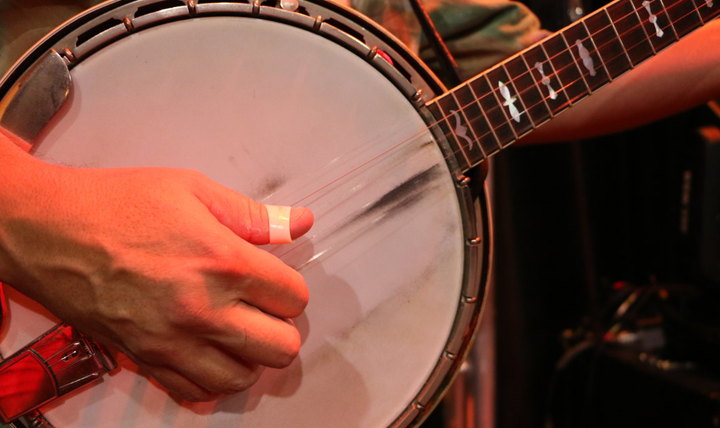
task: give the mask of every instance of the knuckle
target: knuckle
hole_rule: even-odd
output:
[[[291,326],[291,332],[285,335],[285,339],[282,345],[278,350],[274,367],[281,368],[287,367],[295,360],[299,353],[301,344],[301,340],[299,332],[295,328]]]
[[[293,281],[291,281],[288,287],[291,292],[290,295],[291,297],[288,306],[288,313],[285,315],[290,318],[294,318],[302,314],[307,306],[309,301],[309,289],[303,278],[299,273],[295,272],[296,275]]]
[[[223,385],[220,391],[225,394],[233,394],[241,392],[247,390],[257,382],[260,376],[260,371],[257,369],[253,370],[250,370],[238,376],[235,376]]]
[[[175,392],[182,400],[192,402],[204,402],[211,401],[217,398],[219,396],[215,393],[204,391],[198,389],[189,390],[177,391]]]

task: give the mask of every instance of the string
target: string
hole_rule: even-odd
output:
[[[454,92],[458,87],[467,85],[471,82],[484,77],[491,71],[504,65],[508,60],[490,70],[472,78],[472,79],[464,84],[450,90],[447,94],[443,94],[440,98]],[[551,61],[564,54],[572,55],[572,48],[569,48],[561,50],[554,55],[548,58],[546,62],[552,67],[553,65]],[[632,31],[642,28],[644,23],[649,22],[649,15],[647,21],[640,21],[638,25],[634,25],[624,32],[617,33],[619,37],[623,35],[631,34]],[[489,92],[473,99],[473,102],[478,102],[488,97],[493,97],[497,89],[494,89]],[[576,68],[577,66],[575,62],[572,63],[559,69],[555,69],[555,75],[557,75],[569,68]],[[580,76],[581,78],[570,82],[566,85],[561,86],[560,89],[563,90],[577,83],[585,80]],[[529,69],[528,71],[520,74],[517,77],[509,79],[509,83],[514,83],[518,78],[533,73]],[[642,9],[632,9],[634,11],[615,20],[618,21],[630,17]],[[600,28],[596,33],[613,28],[614,26],[611,21],[610,25]],[[694,12],[698,12],[700,8],[694,8],[692,11],[676,20],[678,21],[688,16]],[[625,48],[626,52],[641,45],[639,44],[645,42],[644,40],[639,43]],[[609,62],[625,55],[621,53],[617,56],[613,57],[609,60],[605,60],[604,62]],[[591,34],[586,38],[581,39],[581,42],[590,41],[593,35]],[[672,21],[670,21],[668,26],[662,29],[672,28]],[[608,42],[607,44],[600,45],[597,50],[602,47],[608,46]],[[459,107],[463,109],[471,104],[467,104]],[[446,115],[440,119],[446,119],[451,115]],[[525,52],[534,48],[534,46],[524,51]],[[529,107],[533,107],[540,104],[538,103]],[[432,124],[432,126],[440,122],[438,121]],[[651,47],[653,42],[648,41]],[[542,41],[537,44],[542,45]],[[521,53],[515,56],[523,55]],[[655,2],[659,0],[651,0]],[[615,39],[610,42],[616,41]],[[514,56],[509,59],[515,58]],[[616,39],[620,41],[622,39]],[[493,128],[497,130],[499,128]],[[521,94],[525,92],[520,92]]]
[[[360,164],[345,172],[303,197],[293,203],[293,205],[301,205],[303,202],[316,197],[321,197],[325,192],[329,193],[330,188],[345,178],[364,168],[371,166],[385,157],[391,152],[415,140],[422,135],[427,132],[427,129],[423,129],[391,146],[372,156]],[[587,31],[588,36],[583,38],[582,41],[586,42],[602,31],[606,31],[612,28],[613,32],[616,36],[604,44],[599,46],[592,44],[593,49],[598,55],[601,48],[609,46],[612,43],[622,43],[621,36],[625,36],[649,23],[650,15],[644,20],[638,16],[638,24],[634,25],[628,29],[627,27],[620,32],[618,32],[613,23],[613,19],[608,14],[609,24],[593,32]],[[575,56],[571,52],[571,48],[569,47],[549,57],[545,51],[546,63],[552,65],[551,61],[561,55],[570,53],[574,61],[559,69],[553,69],[555,76],[559,75],[562,71],[571,68],[578,67]],[[609,64],[613,61],[624,56],[628,56],[628,61],[632,67],[632,61],[630,60],[628,52],[634,48],[646,42],[652,46],[652,42],[646,38],[629,47],[622,45],[624,52],[621,50],[619,54],[609,59],[600,57],[604,64]],[[528,111],[538,105],[546,103],[546,99],[543,95],[540,83],[531,75],[534,84],[520,91],[517,95],[519,97],[528,91],[538,89],[543,100],[531,106],[523,106],[525,110],[521,113],[529,115]],[[298,251],[311,243],[309,242],[298,242],[297,245],[287,247],[277,248],[277,251],[284,254],[277,254],[282,257],[289,255],[289,253]],[[309,264],[317,260],[324,255],[330,253],[331,248],[317,249],[311,258],[303,262],[300,266],[295,266],[299,268],[305,267]],[[459,106],[461,112],[474,103],[477,103],[487,97],[497,97],[497,89],[493,89],[491,84],[491,91],[479,97],[473,97],[474,99],[471,103]],[[637,9],[631,2],[632,11],[625,15],[615,19],[616,23],[631,16],[645,10],[644,8]],[[670,16],[669,11],[678,6],[678,1],[668,9],[663,6],[666,15],[669,22],[667,26],[662,29],[672,28],[673,24],[673,20]],[[572,85],[585,80],[582,76],[582,70],[579,78],[565,84],[558,88],[558,92],[564,91]],[[677,22],[693,13],[698,13],[699,9],[694,2],[691,11],[681,17],[674,19]],[[487,112],[491,112],[499,108],[503,113],[506,119],[508,119],[507,114],[501,106],[493,101],[492,106]],[[430,127],[438,125],[443,120],[447,120],[451,115],[446,115],[429,124]],[[469,85],[474,79],[485,78],[489,81],[487,78],[488,71],[475,77],[462,85]],[[519,77],[533,72],[529,69],[527,71],[510,79],[508,83],[515,83]],[[490,132],[480,137],[483,138],[493,132],[497,132],[500,127],[494,127],[490,126]],[[536,46],[541,46],[544,41],[542,41],[518,54],[519,56]],[[449,150],[453,155],[457,156],[462,150]],[[456,88],[441,96],[451,95]],[[658,4],[658,0],[651,0],[650,4]],[[454,138],[450,135],[446,135],[450,142]],[[443,155],[447,159],[448,155],[446,155],[447,151],[443,151]],[[497,66],[500,67],[512,58]],[[657,53],[653,47],[653,54]],[[474,120],[481,120],[480,116]],[[655,10],[654,14],[660,13]],[[644,30],[646,37],[648,33]],[[578,23],[574,25],[584,25]],[[670,44],[676,40],[671,40]],[[513,124],[508,124],[511,128]],[[500,144],[499,148],[504,148]]]
[[[648,18],[644,20],[640,17],[639,23],[618,33],[611,20],[610,25],[603,27],[591,34],[581,40],[581,42],[586,42],[593,39],[591,38],[602,31],[612,29],[619,38],[613,39],[606,43],[598,46],[592,45],[594,51],[599,52],[601,48],[606,47],[611,43],[622,42],[621,36],[625,36],[640,28],[642,28],[646,38],[631,46],[623,46],[625,52],[621,52],[617,55],[609,59],[600,57],[603,65],[609,64],[618,59],[624,56],[627,56],[629,51],[646,43],[647,41],[653,52],[648,57],[652,56],[657,53],[652,43],[649,39],[649,34],[645,31],[644,26],[646,23],[650,23],[650,14],[648,14]],[[468,107],[474,103],[478,103],[487,98],[492,96],[491,107],[485,110],[484,113],[487,114],[492,112],[497,109],[501,109],[507,123],[504,122],[498,126],[493,127],[491,123],[490,131],[478,137],[478,141],[495,133],[505,126],[511,127],[514,135],[517,135],[505,111],[496,101],[495,96],[498,101],[501,97],[497,94],[498,89],[494,89],[487,78],[487,74],[496,68],[503,67],[505,63],[514,58],[514,56],[496,67],[475,77],[461,86],[463,86],[468,85],[475,80],[484,78],[488,81],[491,91],[478,97],[473,97],[473,101],[468,104],[459,106],[459,112],[463,112]],[[575,60],[575,58],[571,51],[571,47],[560,51],[554,55],[549,57],[547,61],[543,61],[542,64],[546,63],[553,67],[551,60],[556,58],[561,55],[568,54],[573,57],[573,61],[564,67],[557,69],[552,68],[555,72],[547,76],[548,77],[555,75],[559,82],[558,75],[569,68],[575,68],[579,67]],[[570,87],[582,81],[588,89],[588,93],[581,94],[581,98],[592,91],[580,71],[579,78],[562,85],[558,89],[558,93],[566,91]],[[535,78],[531,75],[530,78],[533,79],[534,84],[520,91],[517,94],[520,98],[529,91],[537,89],[542,94],[542,89]],[[667,11],[672,9],[681,3],[677,2],[669,8],[666,9],[663,4],[663,9],[666,13],[668,20],[668,25],[660,28],[666,30],[671,29],[675,32],[672,19],[670,17]],[[616,23],[631,16],[640,13],[641,11],[645,12],[644,8],[636,9],[633,5],[633,11],[616,19]],[[524,111],[520,114],[527,114],[529,110],[539,105],[546,104],[547,102],[547,98],[543,96],[542,101],[529,106],[523,105]],[[693,6],[689,12],[682,16],[675,19],[675,22],[678,22],[692,14],[699,13],[700,7]],[[520,74],[513,78],[509,79],[508,83],[514,84],[521,77],[533,72],[529,70]],[[443,120],[447,120],[452,114],[448,114],[431,124],[431,126],[437,125]],[[460,87],[458,86],[440,97],[449,96]],[[503,148],[512,143],[514,141],[510,141],[504,147],[500,141],[497,147]],[[463,150],[454,150],[452,153],[457,156]],[[451,135],[445,135],[449,140],[453,140]],[[653,1],[647,4],[651,4],[658,1],[656,0],[651,0]],[[552,109],[550,109],[551,116],[546,119],[552,118]],[[538,126],[531,123],[533,129]],[[525,52],[535,47],[533,46],[524,51]],[[482,118],[478,117],[472,120],[479,120]],[[517,56],[524,55],[521,51]],[[675,39],[666,45],[674,43]],[[536,45],[542,45],[542,41]],[[494,153],[489,154],[485,156],[488,157]],[[610,80],[606,80],[603,84],[608,82]],[[657,13],[652,13],[656,16],[657,16]],[[575,25],[581,25],[579,23]]]

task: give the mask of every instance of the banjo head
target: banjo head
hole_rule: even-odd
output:
[[[388,34],[356,13],[331,3],[301,1],[297,10],[241,3],[144,1],[111,1],[76,17],[42,41],[0,83],[4,103],[13,96],[15,88],[52,52],[60,53],[73,83],[66,101],[33,142],[33,154],[49,162],[81,167],[178,167],[199,170],[214,180],[265,203],[308,206],[316,213],[316,225],[308,234],[291,245],[266,248],[305,275],[312,296],[306,312],[295,321],[304,339],[299,357],[286,370],[267,369],[252,389],[208,404],[178,403],[121,355],[119,371],[42,409],[46,418],[57,427],[92,426],[405,426],[418,424],[437,401],[459,367],[480,317],[488,268],[489,240],[485,201],[456,184],[454,157],[427,127],[431,119],[416,91],[422,89],[426,101],[443,88],[429,71]],[[57,322],[38,305],[9,288],[9,322],[0,347],[4,356],[20,348]]]

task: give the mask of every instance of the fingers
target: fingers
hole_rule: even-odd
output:
[[[251,363],[277,368],[287,367],[297,357],[301,344],[301,337],[294,324],[289,321],[273,317],[250,305],[241,302],[233,308],[228,310],[224,314],[224,319],[221,324],[222,330],[209,337],[219,347],[231,354]]]
[[[183,360],[184,364],[176,364],[177,370],[164,365],[140,364],[149,374],[175,395],[181,399],[189,401],[208,401],[217,399],[222,395],[230,395],[246,390],[256,383],[262,370],[259,366],[239,363],[229,357],[219,350],[207,346],[200,354],[176,356],[174,360]]]
[[[267,209],[265,205],[235,192],[223,186],[211,182],[207,180],[201,187],[196,190],[195,194],[210,211],[214,217],[240,237],[253,244],[260,245],[271,243],[270,222]],[[314,221],[313,211],[303,207],[292,207],[287,226],[292,240],[304,235],[312,226]]]
[[[241,241],[240,248],[228,254],[221,271],[212,279],[225,285],[223,290],[230,290],[235,302],[243,301],[259,308],[263,311],[279,318],[293,318],[299,316],[308,304],[309,294],[308,288],[302,275],[288,266],[275,256],[261,249]]]
[[[131,354],[135,360],[163,385],[182,399],[192,401],[206,401],[216,399],[218,394],[233,394],[248,389],[258,380],[262,366],[280,368],[287,367],[297,355],[300,345],[300,335],[292,323],[271,316],[249,305],[241,304],[223,313],[223,318],[209,334],[204,335],[200,345],[184,347],[172,346],[173,352],[151,352],[149,357],[145,354]]]

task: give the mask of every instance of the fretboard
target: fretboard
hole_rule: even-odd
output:
[[[454,152],[461,172],[465,172],[600,88],[699,27],[712,20],[720,14],[720,0],[617,0],[431,101],[428,106],[435,119],[435,131],[445,135]]]

